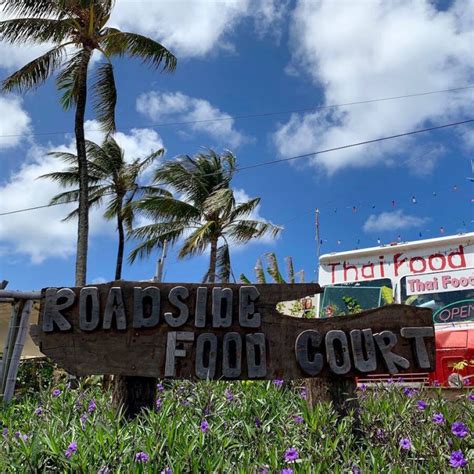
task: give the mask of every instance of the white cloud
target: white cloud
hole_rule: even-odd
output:
[[[323,88],[324,104],[338,104],[362,100],[459,87],[471,83],[474,76],[472,49],[474,38],[474,24],[466,19],[474,16],[474,2],[458,1],[446,11],[437,11],[434,3],[427,0],[401,0],[394,2],[375,0],[368,2],[344,2],[344,6],[331,0],[307,1],[301,0],[294,11],[292,23],[293,68],[305,71],[318,87]],[[463,117],[472,107],[473,89],[464,91],[327,109],[304,114],[293,114],[287,123],[280,126],[274,136],[274,141],[282,156],[290,156],[412,130],[428,124],[446,123]],[[398,139],[317,156],[311,159],[312,164],[332,172],[347,166],[369,166],[385,161],[389,155],[407,154],[414,140]]]
[[[204,56],[218,50],[232,50],[233,46],[227,35],[232,32],[241,20],[248,17],[255,19],[256,27],[258,32],[269,31],[271,25],[276,29],[281,21],[286,5],[279,5],[281,0],[265,0],[207,1],[190,2],[181,0],[169,2],[134,0],[136,1],[117,2],[110,21],[122,29],[136,32],[147,35],[160,42],[176,54],[179,58]]]
[[[0,152],[4,149],[13,147],[19,144],[19,143],[30,130],[30,118],[27,112],[22,107],[22,103],[21,99],[14,97],[4,98],[6,97],[0,97]]]
[[[136,105],[138,111],[154,121],[163,122],[196,122],[182,125],[192,132],[205,133],[221,144],[227,147],[236,147],[250,140],[234,128],[234,120],[226,113],[221,111],[206,100],[190,97],[180,92],[172,93],[159,93],[153,91],[139,95]]]
[[[62,219],[76,206],[72,204],[55,206],[0,217],[0,247],[12,254],[28,255],[32,263],[40,263],[48,258],[65,258],[74,254],[76,248],[77,220],[62,223]],[[30,152],[29,160],[0,187],[0,213],[47,204],[53,196],[64,190],[55,183],[45,179],[37,179],[40,175],[60,170],[63,166],[58,159],[47,155],[48,150],[62,150],[76,153],[73,141],[64,144],[45,148],[36,147]],[[148,154],[151,151],[163,146],[161,138],[155,131],[147,129],[133,129],[129,135],[119,133],[116,138],[125,151],[125,156],[131,159]],[[101,235],[114,235],[115,223],[104,221],[102,209],[93,209],[90,215],[90,234],[92,238]],[[101,141],[102,135],[98,132],[85,133],[89,139]],[[86,127],[93,130],[98,129],[98,123],[89,120]]]
[[[378,215],[370,215],[363,227],[364,231],[369,233],[372,232],[378,232],[398,230],[406,229],[421,226],[429,220],[428,218],[419,217],[405,214],[402,209],[389,212],[384,212]]]

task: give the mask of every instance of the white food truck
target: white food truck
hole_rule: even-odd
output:
[[[451,386],[474,385],[474,232],[456,235],[404,243],[395,243],[376,247],[322,255],[319,261],[319,283],[324,289],[324,293],[318,297],[316,306],[318,317],[330,317],[393,303],[413,305],[432,309],[435,326],[437,367],[435,373],[413,376],[413,381],[425,383],[432,382]]]

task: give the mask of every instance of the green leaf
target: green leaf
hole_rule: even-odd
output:
[[[93,86],[94,96],[94,108],[97,119],[101,125],[102,130],[108,133],[112,133],[116,131],[115,114],[115,110],[117,99],[117,94],[112,64],[107,62],[99,66],[96,73],[96,81]]]

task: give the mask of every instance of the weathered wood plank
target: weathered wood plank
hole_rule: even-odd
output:
[[[107,374],[154,377],[228,379],[289,379],[319,376],[335,376],[352,377],[369,373],[425,372],[434,368],[434,334],[431,310],[394,305],[349,316],[320,319],[304,319],[285,316],[276,311],[277,303],[313,295],[322,291],[317,284],[217,285],[125,282],[95,285],[98,291],[99,322],[96,326],[95,300],[80,302],[90,292],[80,288],[62,289],[49,288],[44,290],[38,327],[33,331],[42,351],[70,372],[78,375]]]

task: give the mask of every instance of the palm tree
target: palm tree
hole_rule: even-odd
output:
[[[286,281],[281,272],[275,252],[269,252],[264,255],[267,262],[267,266],[266,271],[273,281],[275,283],[283,284],[284,283],[296,283],[296,278],[298,275],[300,283],[304,283],[304,271],[303,269],[295,273],[292,256],[285,257],[286,269],[287,276]],[[261,258],[258,258],[255,265],[254,270],[256,278],[256,282],[260,284],[265,284],[267,281]],[[251,284],[250,280],[246,275],[242,273],[239,278],[242,283]]]
[[[116,219],[119,238],[115,275],[115,280],[121,279],[125,239],[125,230],[131,231],[134,222],[133,201],[146,193],[151,194],[163,194],[168,195],[169,193],[156,187],[140,185],[139,180],[140,174],[153,164],[155,159],[163,155],[164,150],[160,149],[141,159],[137,158],[130,162],[126,161],[124,151],[118,144],[112,136],[108,136],[101,146],[91,141],[86,141],[86,148],[88,159],[89,207],[102,205],[107,199],[107,205],[104,215],[107,220]],[[80,181],[77,155],[65,152],[53,152],[48,154],[59,158],[70,165],[66,170],[42,175],[41,178],[49,178],[57,182],[63,187],[77,186]],[[51,204],[76,202],[79,194],[79,189],[68,190],[53,197]],[[69,214],[64,221],[78,216],[78,208]]]
[[[163,71],[173,71],[176,65],[176,57],[162,45],[146,37],[107,26],[115,0],[3,0],[2,4],[3,12],[10,16],[20,17],[0,22],[0,40],[15,44],[27,43],[31,44],[54,43],[53,48],[24,66],[3,81],[1,90],[8,92],[16,90],[21,92],[38,87],[52,74],[59,71],[56,82],[58,89],[62,92],[61,103],[64,109],[75,108],[75,130],[79,179],[79,190],[78,231],[75,278],[77,286],[84,286],[86,281],[88,234],[88,177],[84,123],[88,89],[87,82],[90,63],[93,53],[98,52],[105,58],[105,62],[96,67],[93,88],[95,113],[104,130],[108,133],[115,130],[115,108],[117,95],[111,58],[125,56],[136,57],[156,68],[163,64]]]
[[[211,149],[206,153],[200,153],[193,157],[184,156],[175,161],[165,163],[159,167],[155,175],[155,182],[172,190],[175,196],[154,195],[146,196],[136,203],[137,209],[156,222],[133,230],[131,235],[144,241],[131,252],[129,259],[132,263],[138,256],[142,258],[148,255],[156,248],[162,247],[164,242],[175,243],[180,239],[184,239],[177,257],[182,258],[202,254],[210,247],[209,266],[203,280],[213,284],[217,279],[223,282],[228,282],[231,274],[230,257],[230,243],[244,244],[251,240],[269,234],[275,237],[282,229],[270,223],[249,218],[260,202],[260,198],[254,198],[242,203],[236,202],[234,191],[230,185],[236,169],[236,157],[228,151],[220,155]]]

